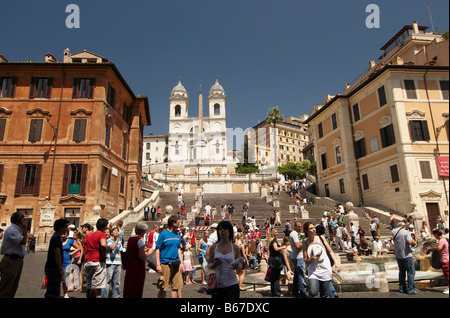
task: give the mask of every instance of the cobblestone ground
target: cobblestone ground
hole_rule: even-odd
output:
[[[25,256],[24,266],[18,290],[16,294],[16,298],[44,298],[45,290],[39,289],[44,271],[44,267],[46,259],[46,252],[37,252],[34,254],[32,253]],[[418,289],[416,295],[408,295],[393,291],[388,293],[366,292],[343,292],[339,294],[339,299],[352,298],[389,298],[398,299],[402,298],[407,299],[449,299],[449,296],[442,293],[445,288],[444,286],[430,288]],[[201,284],[199,273],[197,272],[196,281],[197,283],[193,285],[185,285],[182,291],[182,295],[184,299],[210,299],[210,296],[206,294],[206,286]],[[158,290],[156,286],[157,273],[147,273],[146,277],[143,298],[157,298]],[[255,291],[252,290],[241,291],[241,298],[247,298],[251,301],[271,299],[270,288],[266,287]],[[85,298],[87,294],[83,291],[79,292],[69,292],[69,298]],[[287,299],[296,300],[292,296],[286,295],[283,299]],[[123,284],[124,272],[121,279]],[[248,275],[252,275],[250,271]]]

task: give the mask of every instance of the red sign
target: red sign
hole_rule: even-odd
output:
[[[447,156],[438,156],[437,155],[436,160],[439,176],[442,177],[449,177],[449,157]]]

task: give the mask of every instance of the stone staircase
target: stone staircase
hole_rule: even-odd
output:
[[[253,193],[241,194],[207,193],[204,197],[201,211],[204,211],[204,207],[207,203],[217,208],[216,220],[211,220],[210,224],[220,222],[220,209],[222,205],[232,203],[236,211],[235,220],[240,227],[242,224],[243,211],[242,207],[246,201],[249,201],[248,217],[254,216],[257,224],[261,230],[262,236],[265,239],[265,233],[262,227],[266,218],[270,218],[275,209],[280,210],[281,220],[281,225],[276,227],[281,234],[284,230],[287,219],[294,220],[294,214],[289,212],[289,206],[295,203],[294,198],[291,198],[288,193],[282,191],[280,195],[276,195],[277,200],[280,204],[278,208],[274,208],[272,202],[266,202],[266,198],[261,198],[259,194]],[[162,210],[162,222],[154,221],[145,221],[151,230],[154,225],[166,225],[168,216],[180,213],[177,202],[178,193],[172,192],[160,193],[158,204]],[[185,216],[183,220],[184,225],[190,228],[195,226],[193,214],[191,210],[195,203],[195,194],[188,193],[183,196],[186,205],[185,212]],[[301,219],[302,223],[310,221],[316,224],[320,223],[323,213],[328,208],[314,204],[306,207],[309,215],[309,219]],[[364,215],[364,208],[355,208],[354,211],[359,217],[359,223],[365,231],[367,238],[371,238],[369,222]],[[384,239],[391,236],[390,225],[380,222],[380,238]],[[124,229],[126,241],[132,233],[136,222],[127,225]],[[166,214],[165,210],[167,206],[172,206],[173,210]],[[197,237],[200,237],[202,231],[197,231]],[[228,212],[224,218],[228,221]],[[203,220],[198,226],[204,226]],[[152,215],[149,215],[150,220]]]

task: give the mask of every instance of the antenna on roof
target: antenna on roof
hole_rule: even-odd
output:
[[[433,34],[435,30],[434,31],[434,26],[433,22],[432,17],[430,6],[430,5],[429,1],[427,4],[428,11],[430,18],[432,29]]]

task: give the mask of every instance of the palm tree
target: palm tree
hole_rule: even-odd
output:
[[[274,130],[274,155],[275,161],[274,159],[275,167],[275,171],[276,173],[278,167],[277,163],[278,161],[277,157],[278,141],[276,125],[279,123],[283,122],[284,118],[284,116],[278,108],[278,106],[269,109],[269,111],[265,119],[266,123],[273,124]]]

